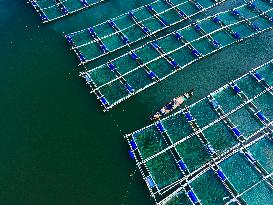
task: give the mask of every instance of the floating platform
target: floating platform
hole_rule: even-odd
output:
[[[80,64],[84,64],[114,52],[118,50],[129,46],[143,39],[149,39],[151,40],[156,38],[156,34],[173,26],[185,22],[187,25],[192,23],[192,17],[196,16],[201,17],[200,15],[211,8],[226,1],[226,0],[217,1],[203,0],[182,0],[178,1],[170,0],[158,0],[150,4],[146,5],[114,18],[92,27],[68,34],[65,36],[69,44],[80,60]]]
[[[172,115],[125,136],[130,148],[129,152],[132,159],[134,158],[143,178],[147,185],[151,195],[157,204],[267,204],[273,204],[273,130],[273,59],[237,79],[225,85],[201,100],[187,107],[180,110]]]
[[[29,1],[36,11],[40,16],[43,23],[49,22],[62,18],[66,16],[72,15],[72,14],[83,10],[94,6],[97,4],[102,3],[108,1],[106,0],[29,0]]]
[[[269,30],[273,29],[273,10],[270,3],[259,0],[254,3],[245,4],[235,8],[231,11],[220,12],[217,15],[211,16],[193,23],[181,29],[160,38],[155,41],[151,41],[144,45],[104,64],[91,70],[87,70],[79,75],[85,78],[87,85],[91,88],[91,93],[95,93],[98,99],[100,100],[105,111],[111,108],[132,96],[163,80],[197,61],[221,50],[229,46],[255,36],[256,35]]]

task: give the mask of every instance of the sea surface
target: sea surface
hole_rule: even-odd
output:
[[[148,124],[148,116],[171,99],[193,88],[197,91],[191,102],[195,102],[229,81],[238,77],[255,67],[273,58],[273,32],[268,32],[228,48],[196,63],[158,84],[133,97],[114,108],[110,112],[104,113],[94,95],[90,94],[88,89],[78,75],[82,68],[77,66],[78,60],[69,48],[65,41],[64,34],[96,24],[152,1],[148,0],[113,0],[56,22],[42,25],[37,14],[31,6],[22,0],[6,1],[0,0],[0,149],[0,204],[5,205],[109,205],[122,204],[134,205],[145,204],[153,204],[147,188],[135,166],[135,162],[129,159],[127,152],[128,147],[122,135],[140,128]]]

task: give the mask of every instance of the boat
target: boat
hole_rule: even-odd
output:
[[[152,116],[151,115],[150,120],[155,121],[155,120],[159,120],[160,118],[165,116],[169,114],[175,110],[183,104],[186,100],[190,99],[193,95],[194,89],[191,89],[191,90],[187,92],[182,95],[175,98],[174,98],[157,112]]]

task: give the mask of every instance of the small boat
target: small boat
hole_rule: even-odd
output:
[[[184,94],[173,99],[157,112],[152,116],[151,115],[150,120],[159,120],[160,118],[165,116],[169,114],[176,109],[182,105],[186,100],[190,99],[193,95],[194,89],[193,89],[188,92],[184,93]]]

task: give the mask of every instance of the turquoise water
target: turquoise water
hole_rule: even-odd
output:
[[[249,146],[249,150],[252,154],[259,162],[269,174],[273,172],[273,163],[271,159],[272,159],[273,155],[273,143],[266,138],[259,140],[258,142],[250,147]]]
[[[217,204],[224,204],[228,202],[232,198],[229,193],[215,173],[214,174],[212,170],[209,170],[200,176],[191,183],[190,184],[198,197],[202,204],[206,205]]]
[[[253,101],[253,102],[257,107],[258,109],[262,111],[267,118],[271,121],[273,120],[273,112],[271,108],[272,108],[273,100],[273,95],[270,93],[266,93],[264,94],[258,98]],[[265,104],[264,102],[269,102]]]
[[[254,185],[262,180],[261,176],[259,174],[254,168],[244,157],[241,153],[237,153],[232,156],[221,163],[220,162],[220,167],[236,190],[240,193],[244,192],[245,191]]]
[[[259,205],[261,204],[266,205],[270,205],[273,203],[273,199],[272,196],[273,192],[269,185],[265,182],[261,182],[263,183],[260,183],[256,186],[249,190],[249,191],[242,195],[242,198],[250,205]]]
[[[242,103],[239,97],[235,95],[231,88],[229,87],[219,92],[214,95],[213,95],[216,100],[221,106],[224,112],[227,113],[233,110],[238,107],[238,106],[242,104]]]
[[[0,5],[1,15],[0,20],[1,34],[1,66],[0,85],[1,95],[0,107],[1,163],[0,175],[1,185],[1,204],[7,205],[22,204],[52,205],[121,204],[137,205],[142,204],[153,204],[145,184],[136,169],[134,161],[130,161],[127,154],[128,146],[122,136],[148,124],[147,117],[175,96],[180,95],[192,88],[196,90],[193,99],[187,103],[195,102],[229,81],[242,75],[252,68],[272,58],[273,47],[273,33],[269,32],[230,48],[192,65],[168,79],[121,104],[108,113],[102,113],[101,108],[94,95],[90,95],[82,80],[78,76],[78,71],[83,69],[77,66],[78,62],[74,54],[70,51],[63,37],[63,32],[67,33],[94,25],[151,1],[147,0],[138,1],[128,0],[125,5],[122,0],[112,0],[106,3],[52,24],[41,25],[39,18],[31,6],[21,1],[6,1]],[[93,66],[98,66],[102,62],[94,62]],[[134,177],[130,177],[130,173],[135,173]]]
[[[234,113],[229,116],[229,118],[242,133],[244,133],[244,136],[247,137],[254,133],[256,131],[263,127],[262,126],[254,115],[247,110],[249,109],[245,106],[241,108],[241,109]]]

